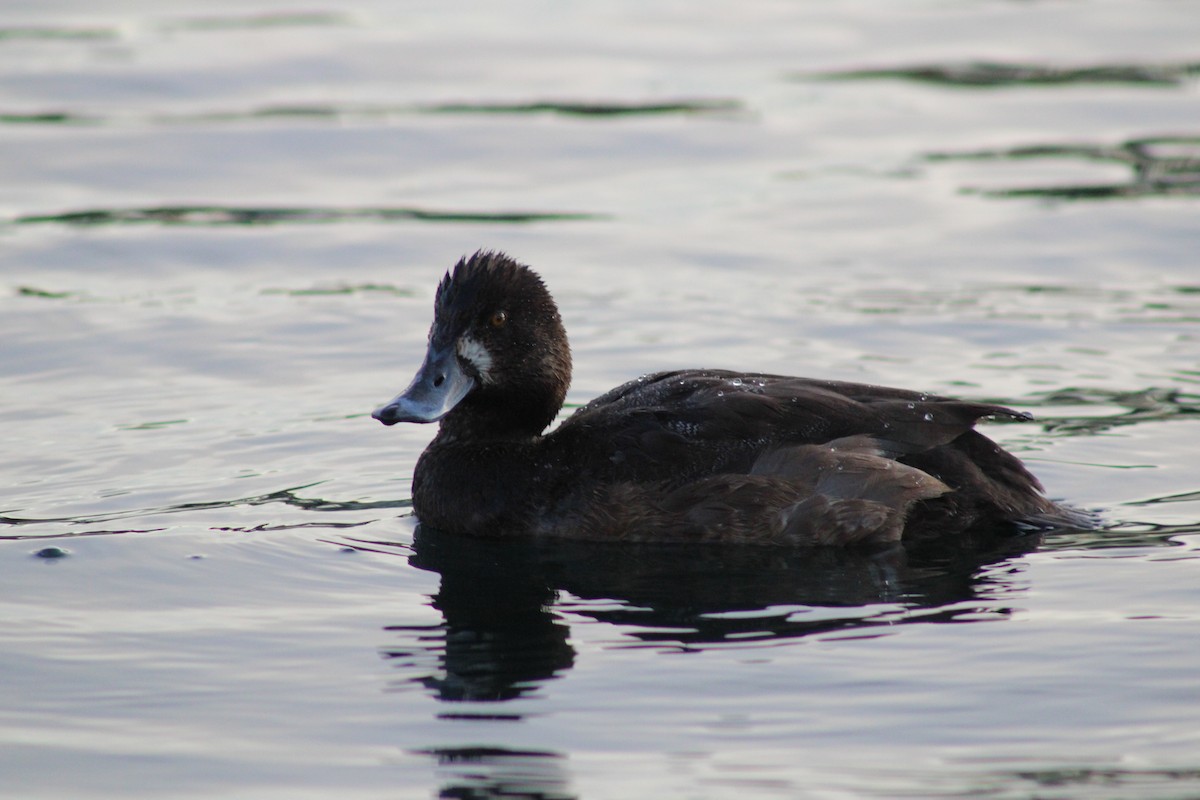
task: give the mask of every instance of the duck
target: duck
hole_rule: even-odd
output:
[[[888,546],[910,538],[944,535],[984,526],[1022,531],[1084,524],[1085,513],[1052,501],[1023,462],[974,428],[982,418],[1028,422],[1030,415],[1002,406],[874,385],[718,369],[679,369],[640,376],[589,401],[547,432],[560,413],[571,381],[571,349],[558,307],[538,273],[502,252],[482,250],[458,260],[439,282],[425,357],[407,389],[371,413],[381,424],[438,423],[437,432],[416,463],[412,481],[412,507],[421,527],[471,536],[556,538],[620,542],[730,543],[796,546]]]

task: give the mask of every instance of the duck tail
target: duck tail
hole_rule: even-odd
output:
[[[1101,515],[1093,510],[1081,509],[1047,500],[1043,508],[1034,513],[1023,515],[1012,522],[1023,532],[1030,532],[1054,530],[1094,530],[1099,528],[1103,521]]]

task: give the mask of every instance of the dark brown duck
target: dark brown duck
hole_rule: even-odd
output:
[[[906,535],[947,533],[980,526],[1039,527],[1083,524],[1087,515],[1052,503],[1020,461],[973,428],[981,417],[1027,420],[1029,416],[1003,407],[869,385],[717,370],[683,370],[647,375],[616,388],[580,408],[553,431],[542,434],[561,409],[571,378],[571,353],[557,307],[538,275],[502,253],[481,252],[459,261],[438,286],[426,358],[407,390],[372,414],[382,423],[441,421],[439,431],[416,464],[412,503],[422,524],[447,531],[488,536],[526,535],[625,541],[715,541],[808,545],[839,545],[893,542]]]

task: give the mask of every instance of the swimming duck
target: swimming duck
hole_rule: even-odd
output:
[[[557,306],[537,273],[502,253],[481,251],[459,261],[439,283],[425,360],[407,389],[371,415],[384,424],[440,422],[439,431],[417,462],[412,485],[413,507],[422,525],[450,532],[491,536],[531,535],[618,541],[729,542],[804,545],[883,544],[917,533],[959,531],[981,525],[1040,527],[1078,524],[1081,514],[1047,500],[1037,479],[1016,458],[973,428],[980,418],[1031,419],[1009,408],[871,385],[721,370],[678,370],[641,376],[585,404],[549,433],[543,433],[561,410],[571,378],[571,351]]]

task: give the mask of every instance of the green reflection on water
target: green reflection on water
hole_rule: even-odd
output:
[[[117,33],[115,29],[92,27],[43,26],[8,26],[0,28],[0,42],[19,40],[108,40],[117,38]]]
[[[1128,181],[1116,183],[1082,183],[988,189],[967,188],[963,191],[991,197],[1034,197],[1069,200],[1096,200],[1161,196],[1200,196],[1200,136],[1182,135],[1131,139],[1114,145],[1094,144],[1040,144],[993,150],[927,153],[924,160],[933,163],[951,161],[1004,161],[1015,162],[1040,159],[1126,165],[1132,173]]]
[[[409,221],[516,224],[553,221],[579,221],[605,219],[603,215],[567,212],[448,211],[411,207],[279,207],[164,206],[158,207],[123,209],[91,209],[53,214],[22,215],[10,221],[17,225],[56,224],[76,226],[95,226],[137,224],[154,224],[188,226],[253,226],[291,223],[295,224],[358,221]]]
[[[970,61],[965,63],[932,64],[857,70],[835,71],[797,77],[813,79],[859,81],[865,80],[896,79],[952,87],[978,88],[1083,84],[1117,84],[1159,86],[1178,86],[1200,73],[1200,64],[1194,63],[1092,65],[1075,67],[1064,67],[1041,64],[1026,64],[979,61]]]
[[[532,116],[547,115],[594,119],[657,116],[683,116],[733,114],[743,110],[742,104],[733,99],[683,99],[643,102],[607,101],[541,100],[505,103],[477,102],[449,102],[412,105],[364,104],[307,104],[267,105],[248,109],[179,114],[163,113],[132,117],[59,110],[0,113],[0,124],[17,125],[61,125],[65,126],[138,124],[191,125],[209,123],[236,123],[278,120],[336,121],[348,119],[385,119],[390,117],[414,115],[490,115]]]

